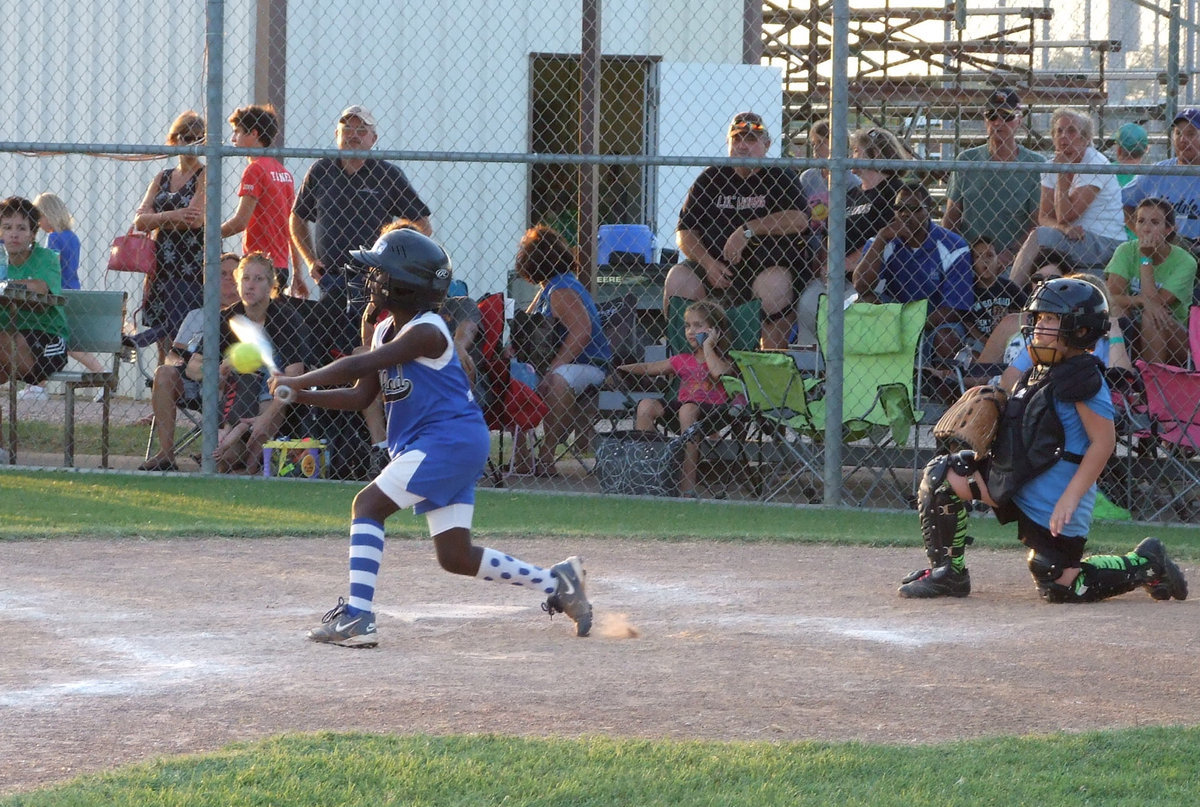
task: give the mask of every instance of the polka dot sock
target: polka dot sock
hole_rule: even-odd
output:
[[[484,547],[483,556],[476,578],[485,580],[504,583],[531,588],[547,595],[555,593],[557,585],[549,570],[530,564],[490,548]]]
[[[350,583],[347,611],[352,617],[361,612],[373,612],[373,599],[384,547],[384,531],[383,524],[370,519],[361,518],[352,520],[349,555]]]

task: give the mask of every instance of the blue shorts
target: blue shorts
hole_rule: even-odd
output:
[[[490,450],[490,437],[484,427],[481,431],[482,439],[472,429],[466,434],[424,436],[393,455],[389,463],[374,481],[375,485],[402,508],[413,504],[415,514],[420,514],[452,504],[473,504],[476,484],[486,464]]]

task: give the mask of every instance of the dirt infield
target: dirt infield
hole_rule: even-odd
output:
[[[451,576],[437,569],[429,542],[393,541],[387,549],[379,595],[381,647],[354,651],[308,643],[303,636],[345,588],[345,539],[0,542],[0,794],[30,789],[85,772],[292,731],[463,732],[763,740],[807,739],[931,743],[949,739],[1196,721],[1200,711],[1200,608],[1195,600],[1158,604],[1141,592],[1090,606],[1047,606],[1037,600],[1018,552],[971,552],[976,592],[963,601],[912,602],[895,597],[895,581],[919,561],[919,552],[802,546],[528,540],[500,542],[497,547],[545,564],[577,550],[586,557],[599,624],[589,639],[575,639],[569,620],[545,618],[532,592]],[[641,634],[628,639],[626,623]]]

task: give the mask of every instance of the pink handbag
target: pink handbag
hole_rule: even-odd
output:
[[[127,233],[113,238],[107,267],[109,271],[132,272],[153,276],[156,269],[156,242],[148,235],[137,232],[132,227]]]

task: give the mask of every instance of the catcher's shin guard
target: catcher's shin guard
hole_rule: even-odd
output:
[[[935,569],[947,563],[953,558],[962,556],[969,539],[966,534],[967,514],[963,501],[954,493],[946,479],[951,470],[968,477],[979,469],[974,451],[962,451],[955,454],[937,456],[925,466],[917,498],[917,506],[923,540],[931,568]]]
[[[1052,603],[1093,602],[1128,593],[1141,586],[1149,586],[1165,575],[1155,568],[1158,558],[1145,556],[1136,551],[1121,555],[1094,555],[1080,562],[1080,572],[1069,586],[1064,586],[1055,582],[1062,573],[1063,568],[1041,553],[1031,550],[1028,557],[1028,564],[1040,594],[1046,601]]]

